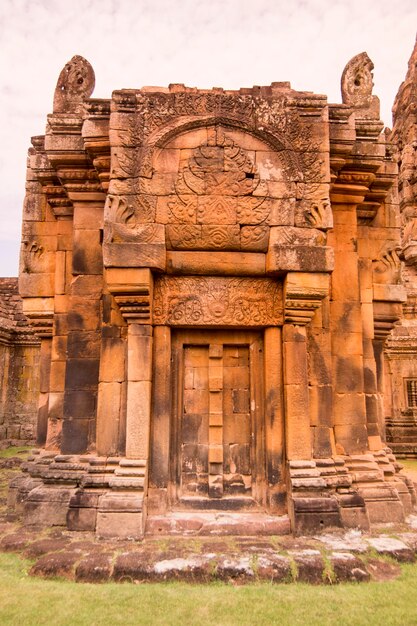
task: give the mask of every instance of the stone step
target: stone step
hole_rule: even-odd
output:
[[[194,511],[190,512],[176,511],[165,515],[149,515],[147,519],[145,533],[149,535],[184,535],[188,536],[197,535],[205,536],[238,535],[254,536],[263,535],[290,535],[290,523],[288,515],[273,516],[262,513],[243,513]]]
[[[175,508],[178,510],[200,510],[205,511],[209,510],[222,511],[233,511],[237,510],[241,511],[247,509],[251,510],[256,509],[262,510],[259,505],[252,497],[238,496],[225,496],[221,498],[213,498],[194,496],[181,497]]]

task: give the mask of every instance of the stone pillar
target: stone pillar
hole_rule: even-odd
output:
[[[106,273],[106,279],[109,290],[113,295],[121,314],[128,326],[127,337],[127,391],[126,436],[126,457],[133,459],[140,459],[147,462],[149,454],[152,374],[152,367],[153,331],[151,323],[151,308],[153,284],[152,272],[148,269],[134,268],[107,268]]]
[[[48,422],[51,398],[50,380],[51,362],[53,346],[52,334],[53,330],[53,310],[54,302],[53,298],[28,298],[23,300],[23,311],[30,321],[32,327],[41,341],[40,366],[40,389],[38,407],[37,434],[36,437],[37,445],[44,446],[48,438],[49,420]]]
[[[310,427],[309,393],[307,359],[307,347],[306,326],[312,319],[322,300],[328,295],[329,279],[328,274],[314,273],[291,272],[287,274],[284,284],[285,318],[285,324],[283,330],[284,382],[285,415],[286,423],[286,447],[288,460],[307,460],[312,458],[312,439]]]
[[[144,533],[147,509],[148,462],[150,445],[153,336],[152,338],[151,309],[153,281],[151,271],[146,269],[126,268],[107,268],[105,274],[107,285],[127,325],[127,388],[126,411],[126,458],[120,459],[119,464],[109,482],[110,490],[100,497],[97,515],[97,525],[96,530],[99,535],[140,538]],[[112,419],[117,419],[121,412],[115,411]],[[106,420],[107,424],[111,418],[110,413]]]
[[[368,259],[361,259],[359,266],[360,278],[361,308],[363,339],[364,388],[366,407],[366,415],[369,450],[374,451],[382,449],[380,424],[378,418],[380,411],[377,383],[377,370],[373,345],[374,337],[373,305],[372,274],[372,261]]]
[[[337,452],[343,454],[357,454],[364,453],[368,447],[363,366],[363,340],[358,265],[356,203],[351,204],[342,196],[333,200],[334,231],[329,234],[335,253],[335,266],[332,276],[331,303],[331,343],[332,347],[334,403],[334,426]]]
[[[171,329],[167,326],[155,326],[153,339],[154,353],[154,376],[153,383],[155,391],[153,395],[151,434],[150,494],[151,506],[158,512],[164,511],[167,503],[167,493],[169,474],[169,460],[171,405]]]
[[[404,286],[397,284],[373,284],[373,337],[373,352],[375,363],[376,393],[376,402],[377,406],[376,421],[379,428],[379,433],[382,437],[383,442],[385,442],[384,386],[384,348],[386,339],[388,338],[395,324],[402,316],[402,304],[406,299],[406,292]]]
[[[129,322],[128,332],[127,393],[126,443],[126,454],[127,458],[148,460],[149,454],[150,421],[151,411],[152,359],[152,326]]]
[[[86,195],[86,199],[73,199],[74,209],[73,230],[72,275],[67,306],[67,356],[65,378],[61,451],[65,454],[84,453],[96,446],[96,412],[99,377],[99,364],[102,320],[100,302],[103,286],[103,268],[100,230],[103,225],[103,203]]]
[[[332,367],[330,325],[330,310],[329,297],[325,297],[321,307],[316,312],[307,330],[308,372],[310,417],[310,424],[312,433],[313,449],[314,458],[322,459],[331,457],[335,454],[333,410]]]
[[[52,337],[44,337],[41,339],[40,362],[40,383],[38,407],[36,443],[39,446],[44,446],[46,442],[48,422],[48,411],[50,384],[51,359],[52,341]]]
[[[284,441],[285,433],[284,429],[283,358],[282,331],[280,327],[265,328],[264,339],[264,374],[265,396],[265,429],[266,451],[267,479],[269,487],[267,495],[269,505],[271,512],[281,513],[285,512],[285,495],[283,478],[285,457],[285,448]]]
[[[286,424],[286,444],[287,456],[289,460],[310,459],[312,455],[312,445],[310,432],[307,363],[306,334],[304,327],[291,324],[286,324],[283,329],[284,377],[284,393]]]
[[[102,299],[103,321],[100,356],[99,386],[97,404],[97,453],[101,456],[124,456],[126,445],[126,402],[127,380],[127,326],[121,315],[120,311],[111,294],[104,294]]]

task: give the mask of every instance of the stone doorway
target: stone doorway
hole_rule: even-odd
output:
[[[174,390],[174,417],[171,446],[171,496],[175,508],[225,509],[239,509],[257,506],[265,501],[265,452],[263,414],[263,347],[262,332],[193,330],[175,332],[173,338],[173,363],[175,375]]]

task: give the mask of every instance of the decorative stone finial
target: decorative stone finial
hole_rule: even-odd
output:
[[[406,77],[405,82],[417,82],[417,37],[416,35],[416,40],[414,48],[411,56],[408,63],[408,69]]]
[[[374,68],[374,64],[368,56],[366,52],[362,52],[351,59],[346,65],[342,75],[341,82],[342,99],[344,104],[356,107],[367,107],[371,105],[372,101],[373,78],[372,71]]]
[[[406,114],[407,108],[410,103],[415,101],[417,97],[417,36],[414,48],[408,63],[408,70],[405,79],[400,86],[394,102],[393,109],[392,107],[394,126],[398,126],[403,123],[403,118]]]
[[[86,59],[81,56],[75,55],[64,67],[60,74],[55,91],[53,109],[54,113],[81,113],[84,100],[90,97],[93,91],[95,84],[95,77],[93,69],[91,65]]]

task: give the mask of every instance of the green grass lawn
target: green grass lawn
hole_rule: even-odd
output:
[[[403,565],[401,577],[393,581],[315,587],[303,584],[254,584],[243,586],[234,586],[221,583],[202,585],[181,583],[133,584],[108,583],[100,585],[83,584],[60,580],[44,580],[26,575],[31,563],[20,559],[17,555],[0,553],[0,626],[35,626],[39,625],[68,626],[146,625],[155,626],[233,626],[299,626],[331,625],[344,626],[417,626],[417,565]],[[0,471],[4,484],[0,484],[1,500],[5,497],[7,481],[19,468]],[[0,452],[0,458],[25,455],[26,449],[9,448]],[[404,460],[406,470],[417,470],[417,460]]]
[[[20,447],[13,446],[6,448],[0,450],[0,459],[4,459],[11,458],[17,456],[25,459],[28,455],[31,448],[24,446]]]
[[[417,459],[398,459],[399,463],[403,465],[405,471],[416,471],[417,473]]]
[[[11,554],[0,554],[0,625],[37,625],[72,626],[137,625],[168,626],[178,625],[231,626],[303,625],[308,626],[336,624],[342,626],[406,626],[417,625],[417,565],[404,565],[401,577],[395,581],[313,587],[303,584],[255,584],[237,587],[225,584],[195,585],[178,583],[140,584],[78,584],[73,582],[44,580],[27,576],[28,563]]]

